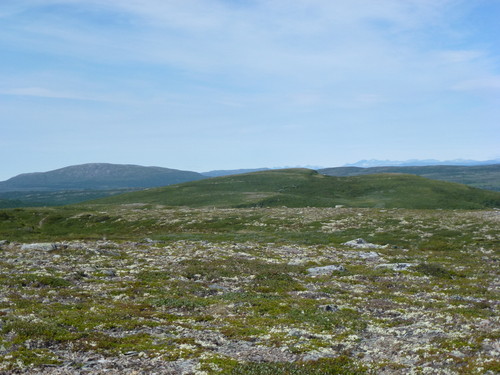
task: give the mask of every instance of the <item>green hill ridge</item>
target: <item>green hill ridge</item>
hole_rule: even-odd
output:
[[[134,203],[155,204],[171,206],[206,207],[277,207],[281,206],[294,207],[334,207],[338,205],[354,207],[406,208],[429,209],[474,209],[500,207],[500,193],[473,188],[461,184],[432,180],[414,175],[400,174],[381,174],[345,177],[326,176],[310,169],[285,169],[258,172],[214,178],[180,184],[119,195],[85,203],[104,204],[130,204]]]

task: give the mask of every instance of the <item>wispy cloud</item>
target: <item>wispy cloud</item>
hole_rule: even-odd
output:
[[[370,91],[386,98],[401,97],[401,87],[405,94],[445,90],[466,81],[473,81],[492,74],[488,53],[479,49],[444,49],[439,47],[456,37],[451,31],[458,6],[466,2],[457,0],[395,0],[335,2],[328,0],[263,1],[247,2],[193,0],[177,1],[153,0],[51,0],[37,1],[19,0],[17,12],[32,14],[31,22],[10,25],[11,30],[18,32],[17,40],[35,50],[84,63],[107,64],[128,67],[133,64],[144,71],[155,68],[161,77],[182,75],[197,85],[213,86],[215,81],[222,90],[230,90],[238,95],[255,90],[268,93],[313,92],[320,96],[329,95],[334,91],[351,93],[355,101]]]
[[[86,97],[71,93],[55,91],[43,88],[37,87],[28,87],[24,88],[0,89],[0,95],[26,96],[43,98],[60,99],[85,100],[97,100],[94,98]]]
[[[493,76],[464,81],[456,84],[453,89],[461,91],[471,91],[500,90],[500,75],[498,76]]]
[[[475,61],[485,57],[485,53],[483,51],[473,50],[447,50],[438,52],[438,58],[440,58],[444,64],[454,64],[467,63]]]

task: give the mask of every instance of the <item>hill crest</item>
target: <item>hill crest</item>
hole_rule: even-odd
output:
[[[103,204],[124,204],[137,203],[195,207],[308,207],[333,207],[340,205],[355,207],[446,209],[457,209],[461,208],[476,209],[492,207],[500,207],[500,193],[478,189],[455,183],[431,180],[423,177],[405,174],[385,174],[343,177],[326,176],[310,169],[285,169],[256,172],[208,179],[120,195],[95,201],[92,203]]]

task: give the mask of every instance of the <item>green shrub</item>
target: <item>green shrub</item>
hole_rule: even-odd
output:
[[[165,271],[140,271],[136,276],[137,279],[143,282],[155,282],[167,280],[170,278],[170,273]]]
[[[12,286],[26,286],[42,288],[41,287],[61,288],[71,286],[72,284],[71,282],[63,278],[52,276],[41,276],[34,274],[23,274],[9,280],[8,284]]]
[[[451,279],[458,275],[455,272],[447,270],[442,266],[438,264],[434,263],[422,263],[415,267],[414,266],[414,270],[423,274],[429,276],[446,279]]]
[[[169,308],[176,308],[191,311],[195,310],[199,308],[204,307],[210,304],[210,302],[202,298],[189,298],[175,297],[173,298],[164,298],[153,301],[153,306],[161,306]]]
[[[276,292],[281,293],[291,291],[305,290],[304,286],[299,282],[295,280],[292,276],[279,270],[269,270],[257,274],[254,280],[254,287],[257,292],[268,293],[274,293]]]
[[[18,319],[11,319],[5,323],[5,324],[2,328],[2,333],[14,333],[16,337],[15,342],[22,342],[28,339],[39,339],[45,341],[56,341],[67,333],[65,329],[53,322],[41,321],[29,321]]]

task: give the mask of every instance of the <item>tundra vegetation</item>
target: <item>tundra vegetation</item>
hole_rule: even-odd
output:
[[[500,210],[438,210],[382,208],[186,208],[134,203],[118,205],[95,205],[48,208],[24,208],[0,210],[0,372],[24,374],[137,373],[192,374],[497,374],[500,370],[498,247]]]

